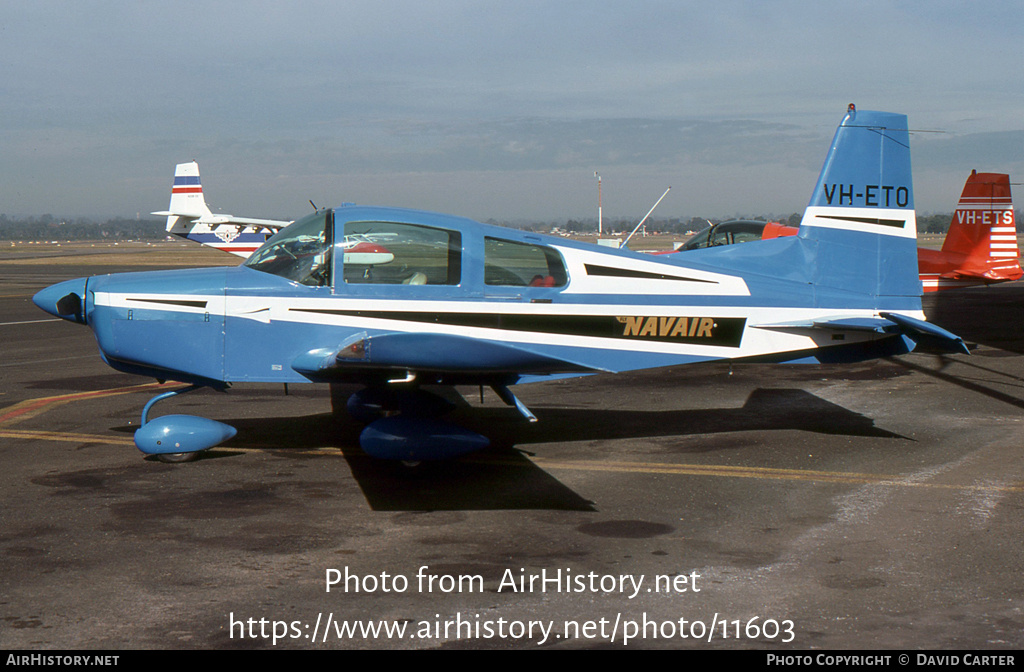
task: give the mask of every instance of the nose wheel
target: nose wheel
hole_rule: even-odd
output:
[[[200,451],[192,451],[194,452],[171,453],[163,453],[155,455],[160,462],[175,464],[191,462],[197,459]]]
[[[200,385],[193,385],[185,389],[172,391],[156,396],[147,403],[142,412],[141,427],[135,432],[134,443],[139,450],[148,455],[155,455],[159,461],[167,463],[185,463],[197,459],[199,453],[233,437],[237,433],[234,428],[222,423],[209,419],[185,415],[168,415],[150,421],[148,415],[153,405],[161,400],[198,389]]]

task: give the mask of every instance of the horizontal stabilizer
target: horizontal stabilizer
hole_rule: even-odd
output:
[[[934,343],[940,344],[943,348],[952,352],[971,353],[962,339],[949,331],[930,323],[903,315],[894,313],[882,312],[881,316],[898,324],[906,335],[916,342],[920,342],[923,337]]]
[[[897,313],[881,312],[878,317],[837,317],[832,319],[756,325],[756,328],[782,331],[803,330],[847,331],[868,331],[881,334],[902,335],[919,344],[924,341],[948,351],[971,354],[963,339],[944,329],[928,322]]]
[[[984,269],[961,268],[945,273],[940,274],[939,278],[951,280],[976,279],[986,281],[1015,280],[1021,278],[1021,270],[1019,264],[1014,259],[1014,264],[1007,264],[998,268]]]
[[[313,350],[296,358],[292,364],[294,370],[309,377],[329,379],[352,369],[364,368],[438,372],[479,373],[541,374],[571,372],[606,372],[607,370],[568,360],[541,354],[519,345],[448,334],[430,333],[388,333],[370,336],[365,332],[345,342],[338,350],[326,349]]]
[[[887,320],[879,318],[859,317],[854,317],[812,322],[814,328],[823,329],[851,331],[869,331],[877,333],[885,333],[893,331],[893,323]]]
[[[832,319],[818,320],[812,320],[756,325],[756,328],[783,331],[808,329],[842,331],[866,331],[878,333],[894,333],[898,331],[897,325],[890,320],[879,318],[856,316],[858,317],[837,317]]]
[[[190,220],[192,224],[204,224],[210,226],[217,226],[223,224],[236,224],[248,226],[258,226],[277,230],[291,224],[291,221],[238,217],[226,214],[200,215],[169,211],[157,211],[149,214],[160,216],[179,217]]]

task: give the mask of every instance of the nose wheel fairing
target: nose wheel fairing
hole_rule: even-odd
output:
[[[228,425],[210,419],[186,415],[168,415],[149,421],[148,415],[152,407],[158,402],[172,397],[199,389],[198,384],[187,388],[166,392],[155,397],[148,402],[142,412],[142,426],[135,432],[134,441],[137,448],[146,455],[155,455],[164,462],[180,462],[191,461],[201,452],[230,439],[237,433],[236,429]]]

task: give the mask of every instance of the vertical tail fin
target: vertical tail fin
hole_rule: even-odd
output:
[[[172,213],[168,218],[168,231],[173,225],[171,218],[176,215],[191,218],[198,218],[212,215],[211,211],[206,204],[200,180],[199,168],[197,162],[178,164],[175,169],[174,179],[168,212]]]
[[[920,309],[921,282],[918,273],[915,217],[907,119],[905,115],[872,111],[858,111],[852,104],[838,129],[800,226],[798,237],[805,241],[813,258],[812,283],[818,287],[876,297],[872,302],[876,308],[899,306]]]
[[[947,253],[966,255],[954,273],[955,277],[976,277],[991,280],[1015,280],[1024,276],[1020,265],[1015,222],[1009,178],[1007,174],[979,173],[973,170],[966,182],[941,251]]]

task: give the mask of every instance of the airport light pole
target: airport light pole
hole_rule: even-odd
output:
[[[601,178],[599,174],[595,170],[594,175],[598,181],[598,214],[599,234],[599,238],[602,234],[602,212],[601,189]]]

